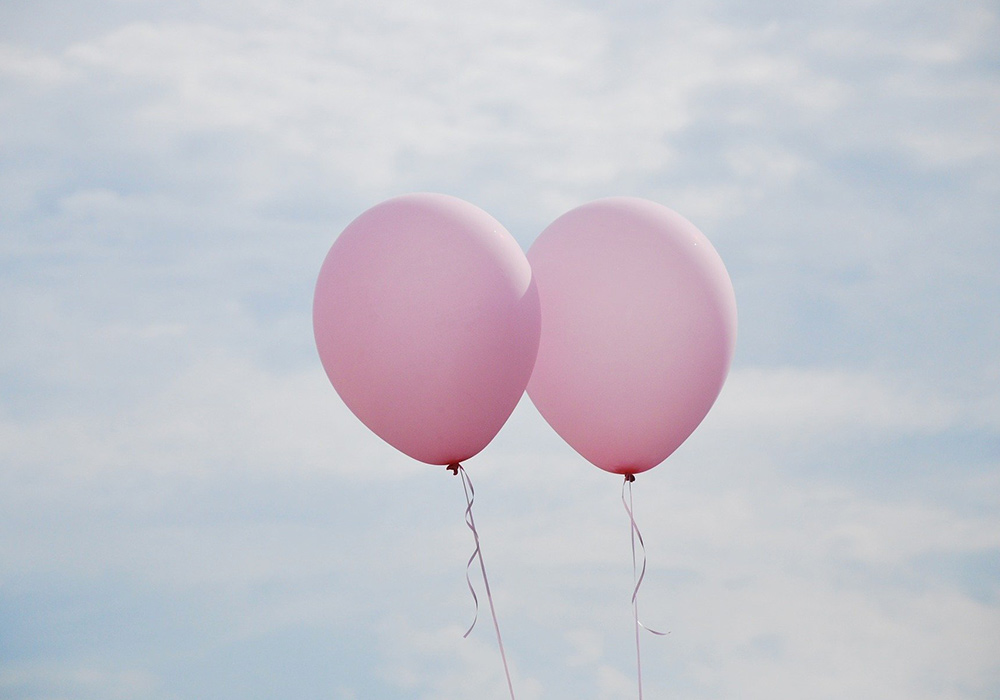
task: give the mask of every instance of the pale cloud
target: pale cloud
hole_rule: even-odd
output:
[[[722,650],[693,663],[683,674],[693,676],[700,692],[691,693],[691,697],[713,697],[713,693],[753,698],[810,696],[824,698],[876,695],[892,699],[938,697],[942,687],[962,698],[962,677],[988,675],[995,664],[986,650],[995,642],[996,609],[945,593],[918,594],[899,599],[893,596],[832,589],[817,581],[790,586],[788,581],[773,579],[734,587],[706,587],[703,605],[715,601],[707,615],[702,607],[697,621],[692,619],[690,602],[678,607],[679,620],[673,636],[697,647],[701,636],[727,639]],[[655,659],[662,659],[663,651],[657,650]]]
[[[4,43],[0,43],[0,74],[9,79],[13,79],[43,89],[59,84],[68,78],[70,74],[67,66],[57,58],[43,52],[20,46]]]
[[[278,377],[237,358],[208,358],[173,377],[152,379],[149,394],[127,406],[85,415],[54,417],[34,421],[8,418],[0,426],[5,436],[3,458],[12,465],[44,465],[67,477],[121,473],[140,469],[147,474],[203,474],[234,470],[241,473],[335,473],[349,479],[371,479],[375,473],[363,465],[378,463],[381,479],[387,474],[400,475],[412,471],[406,460],[370,433],[341,403],[317,364],[311,371]],[[109,329],[106,343],[122,342],[122,334],[138,335],[137,342],[185,335],[184,327],[156,325],[138,328]],[[59,435],[55,443],[49,437]]]
[[[385,672],[401,690],[413,692],[415,697],[431,700],[463,700],[470,697],[498,700],[509,697],[504,669],[497,652],[495,638],[491,638],[490,619],[482,619],[483,630],[476,637],[462,638],[464,631],[458,627],[450,627],[427,631],[414,630],[407,625],[395,623],[385,629],[385,638],[389,645],[389,654],[386,661]],[[537,680],[519,673],[517,664],[509,662],[512,682],[518,697],[535,700],[545,696]],[[443,657],[452,662],[445,669],[440,662]]]
[[[462,571],[472,546],[460,483],[442,470],[408,460],[370,433],[341,403],[319,367],[309,329],[310,294],[323,254],[350,219],[382,198],[408,190],[442,190],[467,198],[500,218],[525,245],[555,217],[593,197],[629,193],[657,199],[692,219],[717,244],[734,278],[742,318],[738,362],[713,412],[680,450],[635,484],[637,514],[650,555],[641,601],[645,622],[672,635],[642,638],[649,697],[976,699],[996,696],[998,480],[992,451],[1000,425],[995,224],[998,92],[992,59],[998,13],[986,3],[853,2],[777,8],[739,3],[595,6],[563,2],[220,2],[186,6],[148,2],[64,9],[65,27],[10,14],[0,49],[0,229],[0,387],[0,625],[26,660],[0,664],[0,689],[29,697],[173,698],[216,693],[230,676],[339,697],[502,698],[505,687],[482,595],[479,624],[470,640],[460,638],[472,608]],[[559,440],[525,398],[492,445],[466,465],[477,486],[476,515],[520,698],[604,698],[634,694],[628,531],[617,479],[589,465]],[[120,640],[148,624],[147,636],[126,655],[102,638],[110,619]],[[38,633],[80,643],[52,651]]]
[[[978,406],[936,395],[929,386],[905,386],[874,373],[788,367],[763,369],[744,367],[734,371],[728,381],[717,409],[719,420],[726,421],[732,430],[766,431],[769,437],[782,437],[794,440],[810,440],[818,437],[842,434],[845,429],[875,433],[933,433],[968,425],[995,427],[993,417],[976,410]]]
[[[689,166],[676,152],[676,136],[706,120],[765,129],[778,108],[786,119],[823,118],[847,103],[848,82],[772,45],[783,37],[768,27],[749,32],[679,12],[660,16],[654,22],[658,41],[632,44],[617,37],[628,25],[611,29],[596,12],[533,4],[487,11],[434,5],[401,15],[399,6],[388,4],[315,15],[315,8],[289,10],[264,30],[251,23],[133,23],[101,36],[72,44],[61,56],[38,56],[78,75],[77,86],[104,83],[113,100],[133,118],[132,148],[160,149],[197,134],[228,130],[246,135],[254,152],[240,155],[246,185],[263,195],[281,187],[281,179],[260,161],[277,157],[308,163],[330,183],[380,193],[415,182],[428,158],[459,173],[477,169],[475,159],[502,153],[510,168],[547,184],[536,194],[560,206],[614,182],[682,172]],[[754,95],[752,100],[717,102],[725,94]]]
[[[126,700],[150,697],[159,690],[157,680],[145,672],[133,670],[111,670],[99,667],[64,665],[43,665],[22,663],[9,665],[0,671],[0,689],[13,698],[37,697],[35,689],[44,686],[52,694],[46,697],[105,698],[109,700]]]

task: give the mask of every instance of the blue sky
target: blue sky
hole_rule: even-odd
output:
[[[471,546],[459,481],[393,451],[366,430],[338,400],[315,357],[310,322],[312,288],[324,254],[348,221],[380,200],[409,191],[440,191],[470,200],[502,221],[525,249],[556,216],[589,200],[612,195],[644,196],[680,211],[712,240],[730,270],[741,315],[737,354],[727,386],[703,425],[668,461],[636,482],[636,506],[650,558],[641,601],[646,622],[672,635],[644,640],[645,691],[649,698],[984,700],[1000,693],[1000,13],[986,1],[690,2],[422,2],[63,2],[8,0],[0,9],[0,694],[13,700],[234,698],[416,699],[505,698],[505,684],[488,623],[461,639],[473,611],[463,574]],[[525,400],[493,443],[466,466],[477,487],[477,517],[519,699],[594,700],[634,697],[628,531],[617,479],[587,464],[555,436]]]

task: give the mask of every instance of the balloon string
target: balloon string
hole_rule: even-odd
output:
[[[622,491],[622,501],[630,520],[630,529],[634,587],[631,600],[634,620],[637,666],[638,696],[639,700],[643,699],[642,686],[642,672],[640,642],[640,628],[659,636],[664,636],[669,633],[659,632],[644,625],[639,619],[638,606],[638,592],[644,578],[646,569],[646,557],[645,548],[641,533],[635,520],[632,491],[632,484],[636,478],[631,474],[625,474]],[[636,543],[637,539],[642,552],[641,570],[638,566],[636,550]],[[628,490],[628,499],[626,502],[625,493],[626,486]]]
[[[473,561],[478,558],[483,579],[506,679],[511,700],[515,700],[511,677],[502,640],[497,617],[485,566],[482,555],[480,540],[474,520],[472,509],[475,493],[472,483],[465,469],[458,462],[447,466],[455,475],[461,476],[467,503],[467,507],[465,511],[465,521],[474,536],[475,548],[467,563],[466,572],[466,579],[476,607],[475,617],[472,624],[462,637],[467,638],[472,631],[478,619],[478,600],[469,575],[469,571]]]

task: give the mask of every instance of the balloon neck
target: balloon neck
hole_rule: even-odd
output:
[[[461,470],[461,465],[457,462],[451,464],[446,467],[446,469],[452,472],[456,477],[458,474],[460,468]]]
[[[630,483],[635,481],[635,475],[630,473],[628,473],[624,475],[624,477],[625,481]]]

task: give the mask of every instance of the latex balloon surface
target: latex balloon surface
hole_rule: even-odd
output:
[[[542,334],[537,358],[527,391],[537,409],[558,434],[591,463],[612,473],[633,474],[651,469],[667,458],[698,427],[722,389],[734,352],[737,323],[735,297],[729,276],[716,250],[694,225],[669,208],[637,198],[610,198],[588,203],[563,215],[542,232],[527,254],[538,288],[542,312]]]
[[[314,331],[320,358],[334,388],[359,419],[381,438],[409,456],[432,465],[461,462],[482,450],[503,426],[523,393],[535,360],[540,331],[539,302],[530,267],[519,245],[495,219],[470,203],[445,195],[424,193],[391,198],[358,216],[337,239],[322,265],[314,296]]]

